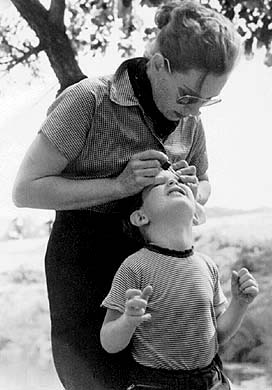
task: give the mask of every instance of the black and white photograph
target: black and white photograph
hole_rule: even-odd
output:
[[[272,390],[272,132],[271,118],[272,96],[272,0],[0,0],[0,390]]]

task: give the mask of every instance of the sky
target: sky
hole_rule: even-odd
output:
[[[205,126],[210,164],[209,173],[212,185],[212,195],[210,199],[210,204],[215,204],[222,207],[247,208],[245,209],[266,206],[272,207],[272,177],[271,173],[272,161],[271,155],[272,137],[271,106],[272,98],[272,69],[263,65],[263,52],[259,52],[255,59],[250,61],[243,59],[233,73],[222,94],[223,102],[206,110],[203,114],[203,119]]]
[[[272,187],[271,160],[272,134],[271,113],[272,91],[272,69],[263,65],[264,53],[261,49],[252,60],[242,59],[232,74],[222,93],[222,103],[202,110],[202,118],[205,128],[209,160],[209,175],[212,187],[212,194],[207,206],[240,209],[253,209],[263,207],[272,207]],[[11,200],[11,188],[20,163],[27,149],[34,138],[42,122],[45,118],[47,108],[54,99],[58,86],[55,78],[50,68],[45,64],[42,80],[35,80],[30,87],[24,82],[28,75],[21,68],[4,77],[0,78],[0,105],[1,109],[0,126],[0,214],[20,214],[26,211],[16,209]],[[86,56],[80,60],[80,66],[86,74],[92,75],[112,72],[121,61],[113,44],[105,58],[95,58]],[[143,48],[139,46],[137,55],[141,55]]]

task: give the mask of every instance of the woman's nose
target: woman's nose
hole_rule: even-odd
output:
[[[187,115],[190,116],[188,115],[194,116],[198,116],[200,113],[201,104],[200,103],[198,104],[191,105],[187,107],[186,106]]]

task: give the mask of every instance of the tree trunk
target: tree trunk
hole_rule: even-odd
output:
[[[60,84],[59,93],[66,88],[86,77],[82,72],[79,66],[73,49],[70,41],[66,33],[66,29],[63,21],[65,6],[65,0],[51,0],[51,5],[49,11],[37,0],[11,0],[17,10],[35,32],[40,41],[40,47],[44,50],[48,57],[51,66]]]
[[[48,35],[44,35],[43,40],[43,46],[52,67],[59,81],[60,85],[59,93],[66,88],[71,85],[81,80],[86,77],[82,72],[79,66],[75,57],[75,54],[72,48],[71,43],[65,32],[60,31],[59,29],[55,29],[52,25],[50,29],[49,27]]]

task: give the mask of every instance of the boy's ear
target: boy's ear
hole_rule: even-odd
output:
[[[140,210],[135,210],[130,216],[130,221],[132,224],[133,225],[138,227],[143,226],[149,223],[149,220],[147,216],[142,209],[138,209]]]

